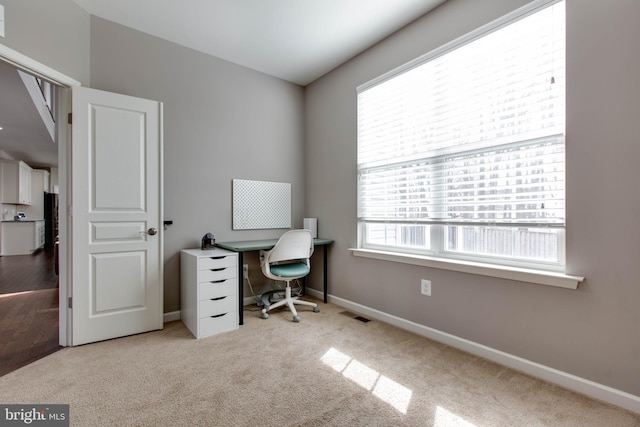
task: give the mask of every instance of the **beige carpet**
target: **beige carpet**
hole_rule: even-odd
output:
[[[640,415],[601,403],[375,320],[363,323],[333,304],[320,304],[321,313],[312,313],[309,308],[300,308],[301,323],[292,323],[288,311],[276,310],[267,321],[259,318],[259,312],[245,311],[245,324],[238,330],[199,340],[194,339],[181,322],[169,323],[160,331],[62,350],[0,378],[0,403],[68,403],[73,426],[446,426],[640,426]]]

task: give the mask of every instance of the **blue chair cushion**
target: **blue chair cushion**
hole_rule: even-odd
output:
[[[271,265],[270,268],[270,272],[274,275],[284,278],[293,278],[306,276],[310,271],[309,267],[304,263],[293,263],[289,264]]]

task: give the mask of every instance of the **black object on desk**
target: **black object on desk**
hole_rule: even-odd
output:
[[[269,239],[265,240],[240,241],[232,242],[219,242],[215,245],[218,247],[239,253],[238,254],[238,262],[239,268],[238,277],[243,279],[243,256],[244,252],[264,250],[269,250],[274,247],[279,239]],[[328,283],[327,279],[328,273],[328,246],[334,242],[330,239],[314,238],[313,242],[314,246],[323,246],[324,265],[323,266],[323,302],[327,304]],[[244,280],[239,279],[239,324],[243,325],[243,302]]]
[[[216,244],[215,243],[215,239],[212,233],[206,233],[203,237],[202,239],[201,248],[203,250],[215,249]]]

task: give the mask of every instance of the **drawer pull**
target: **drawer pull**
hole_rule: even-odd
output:
[[[226,270],[226,267],[221,268],[211,269],[209,270],[211,271],[222,271]]]
[[[212,283],[213,284],[226,282],[226,279],[221,279],[223,280],[209,281],[209,283]]]
[[[215,315],[209,316],[212,318],[218,318],[226,315],[228,313],[224,313],[222,314]]]
[[[228,297],[224,296],[221,296],[223,297],[212,298],[209,300],[213,301],[217,301],[222,300]]]
[[[217,260],[226,258],[226,256],[219,256],[215,257],[209,257],[209,259]]]

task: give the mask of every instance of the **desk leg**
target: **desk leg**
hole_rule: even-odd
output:
[[[238,271],[238,283],[239,283],[238,287],[239,309],[239,325],[243,325],[243,302],[244,296],[243,298],[244,283],[243,260],[243,252],[239,251],[238,254],[238,264],[239,262]]]
[[[327,279],[328,273],[328,245],[323,245],[323,253],[324,259],[323,272],[323,276],[324,284],[323,282],[324,292],[324,297],[323,299],[324,303],[328,303],[327,293],[328,295],[328,277]]]

